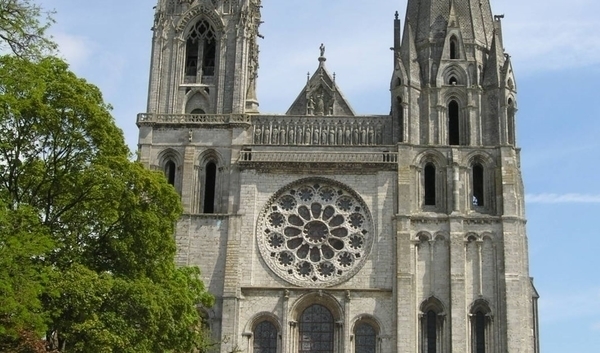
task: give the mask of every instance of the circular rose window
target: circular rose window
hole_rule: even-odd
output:
[[[275,194],[269,201],[260,216],[257,229],[259,249],[267,265],[284,280],[297,285],[328,286],[338,284],[348,279],[362,267],[370,250],[373,239],[372,220],[368,209],[359,195],[343,184],[330,180],[318,178],[311,178],[297,181],[287,186]]]

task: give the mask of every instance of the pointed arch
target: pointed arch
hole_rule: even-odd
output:
[[[191,89],[186,93],[184,106],[183,109],[186,114],[196,114],[192,112],[199,109],[206,113],[211,111],[210,97],[205,89]]]
[[[436,166],[430,162],[425,165],[424,172],[424,206],[436,206]]]
[[[461,137],[460,130],[460,110],[459,105],[457,101],[453,99],[449,102],[447,107],[448,123],[448,145],[460,145]]]
[[[199,191],[195,193],[197,197],[195,204],[199,213],[210,214],[221,212],[221,192],[223,161],[219,154],[214,150],[210,149],[203,152],[199,157],[198,180],[197,187]]]
[[[471,353],[488,353],[492,351],[493,344],[492,339],[492,312],[489,303],[483,299],[477,299],[471,306],[469,313],[470,317],[471,335]]]
[[[194,77],[194,82],[198,82],[202,76],[214,76],[215,72],[217,45],[217,36],[214,28],[208,20],[204,19],[200,19],[186,32],[185,77]]]
[[[495,177],[496,164],[493,157],[488,154],[481,151],[475,151],[466,156],[466,163],[469,168],[469,173],[468,177],[469,185],[469,203],[471,208],[479,212],[489,213],[495,211],[496,186]]]
[[[182,159],[180,154],[175,149],[169,148],[162,151],[158,154],[159,168],[163,171],[168,183],[171,184],[180,194],[181,186],[181,179]]]
[[[460,54],[458,41],[457,36],[453,35],[450,37],[449,44],[449,51],[450,59],[458,59],[460,58]]]
[[[420,353],[439,353],[444,351],[443,347],[444,341],[443,337],[444,333],[443,329],[445,316],[445,312],[444,307],[440,300],[432,296],[420,304]]]
[[[438,151],[434,150],[429,150],[418,156],[415,162],[418,173],[417,178],[419,187],[418,190],[419,194],[417,195],[422,209],[428,211],[443,212],[445,207],[445,175],[446,157]]]
[[[507,134],[508,144],[512,145],[516,145],[515,136],[516,130],[515,123],[516,105],[512,97],[507,100],[506,114],[507,118]]]

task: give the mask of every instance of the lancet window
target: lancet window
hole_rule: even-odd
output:
[[[299,324],[299,353],[333,353],[334,349],[334,322],[332,313],[325,307],[319,304],[315,304],[305,309],[301,316]]]
[[[448,105],[448,135],[449,145],[460,145],[460,127],[459,110],[459,106],[456,101],[452,100]]]
[[[253,353],[277,353],[278,334],[277,329],[271,322],[265,320],[259,323],[255,328],[253,334]]]
[[[186,53],[185,76],[195,77],[196,81],[203,76],[212,76],[215,74],[216,54],[216,38],[215,33],[211,25],[206,20],[201,20],[192,28],[188,35],[186,43]]]
[[[354,335],[355,339],[355,353],[376,353],[377,349],[377,333],[375,329],[371,324],[363,322],[357,325],[355,329]]]

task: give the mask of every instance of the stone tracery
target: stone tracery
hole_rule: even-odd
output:
[[[262,212],[257,226],[258,245],[263,258],[269,267],[278,275],[290,283],[302,286],[306,285],[322,287],[338,284],[350,278],[362,267],[370,250],[373,239],[372,219],[369,211],[360,196],[343,184],[321,178],[309,178],[292,183],[275,194]]]

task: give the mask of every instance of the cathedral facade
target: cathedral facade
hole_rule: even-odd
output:
[[[181,196],[184,212],[176,230],[178,264],[200,267],[207,288],[218,300],[213,308],[200,308],[213,334],[216,352],[291,353],[506,353],[538,353],[537,294],[530,279],[519,149],[516,145],[515,116],[517,109],[516,83],[509,55],[503,51],[501,16],[493,16],[489,0],[409,0],[403,27],[397,13],[393,23],[394,36],[389,115],[356,115],[326,66],[325,46],[321,46],[316,70],[285,115],[260,115],[256,93],[261,0],[159,0],[155,14],[147,113],[138,114],[140,160],[150,168],[162,171]]]

